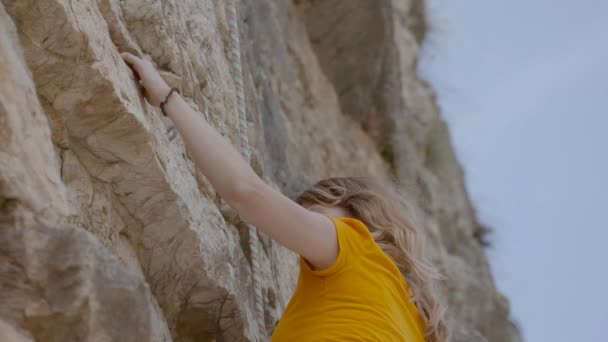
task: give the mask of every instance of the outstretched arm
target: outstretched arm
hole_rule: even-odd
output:
[[[180,134],[196,165],[200,169],[223,199],[236,209],[242,219],[268,234],[279,243],[307,259],[316,269],[328,268],[337,259],[338,249],[336,232],[332,222],[324,215],[305,209],[282,194],[276,191],[261,180],[231,144],[204,120],[203,116],[191,108],[178,93],[170,95],[164,109]],[[123,58],[135,72],[145,90],[146,99],[154,106],[158,106],[169,92],[170,88],[157,72],[151,63],[128,53],[121,53]]]

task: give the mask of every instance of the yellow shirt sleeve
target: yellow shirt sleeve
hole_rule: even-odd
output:
[[[325,215],[332,221],[337,234],[339,249],[338,255],[336,261],[328,268],[320,270],[315,270],[309,262],[304,258],[300,257],[301,270],[316,276],[325,277],[330,276],[342,270],[346,264],[348,264],[369,253],[371,248],[376,247],[375,242],[368,229],[361,221],[350,218],[335,218]]]

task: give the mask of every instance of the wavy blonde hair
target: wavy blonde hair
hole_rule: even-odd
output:
[[[348,212],[350,216],[364,222],[378,245],[384,252],[397,266],[410,285],[410,295],[425,323],[425,341],[430,342],[445,342],[448,338],[448,332],[445,320],[445,307],[434,294],[433,280],[441,278],[437,270],[423,260],[423,251],[424,241],[423,236],[413,221],[411,208],[400,193],[397,187],[391,187],[374,182],[367,178],[349,177],[339,177],[320,181],[297,197],[295,201],[304,206],[316,204],[327,207],[338,207]]]

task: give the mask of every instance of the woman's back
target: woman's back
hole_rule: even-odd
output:
[[[322,270],[313,270],[304,258],[300,259],[300,274],[297,288],[273,335],[272,342],[286,341],[360,340],[367,341],[423,341],[424,324],[419,315],[416,306],[409,299],[407,283],[396,266],[376,244],[368,229],[361,221],[350,218],[332,219],[336,228],[340,250],[336,262],[329,268]]]

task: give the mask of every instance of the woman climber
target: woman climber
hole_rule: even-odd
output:
[[[263,231],[279,243],[300,256],[300,274],[296,290],[272,336],[272,341],[419,341],[442,342],[447,340],[447,332],[444,316],[444,309],[432,292],[431,281],[438,276],[434,269],[421,260],[421,234],[408,216],[404,215],[400,197],[391,189],[362,178],[347,177],[322,180],[301,194],[293,201],[263,182],[229,142],[218,133],[163,80],[151,63],[129,53],[121,53],[122,57],[134,72],[143,89],[144,96],[151,105],[161,107],[163,113],[171,119],[184,141],[195,163],[226,202],[235,208],[242,220]]]

